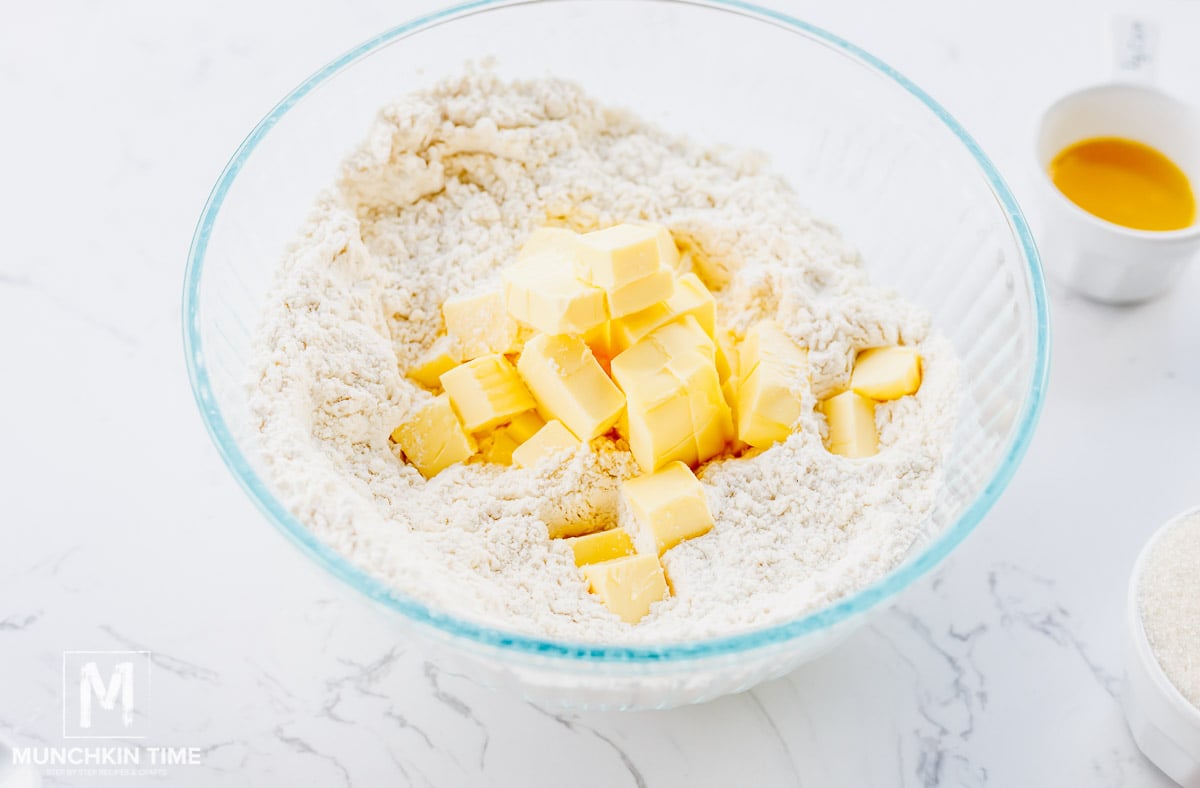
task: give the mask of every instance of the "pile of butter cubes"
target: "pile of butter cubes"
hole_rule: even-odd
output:
[[[869,348],[857,355],[851,374],[849,388],[819,403],[817,408],[825,415],[828,430],[825,442],[831,453],[853,458],[872,456],[878,453],[878,436],[875,410],[877,403],[892,400],[915,393],[920,387],[922,376],[921,357],[914,348],[903,346]]]
[[[621,224],[586,234],[552,226],[535,231],[501,277],[503,288],[448,300],[442,305],[446,332],[407,374],[436,395],[419,405],[391,435],[397,450],[427,478],[479,454],[484,461],[522,467],[557,461],[589,441],[611,432],[625,440],[644,475],[624,482],[621,492],[633,517],[633,535],[622,527],[590,533],[586,524],[564,532],[593,592],[624,621],[635,623],[669,593],[660,558],[665,551],[714,527],[704,492],[692,469],[717,455],[770,446],[787,438],[798,421],[808,384],[807,355],[771,320],[754,325],[740,343],[717,325],[715,299],[697,275],[687,271],[669,230],[653,224]],[[920,379],[919,358],[907,348],[883,348],[861,353],[848,390],[819,404],[828,422],[829,451],[853,458],[877,452],[874,403],[915,391]]]

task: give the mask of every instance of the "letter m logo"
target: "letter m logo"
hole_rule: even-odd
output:
[[[79,724],[82,729],[91,729],[93,698],[105,711],[114,712],[119,696],[121,707],[121,719],[124,727],[129,729],[133,724],[134,697],[133,662],[119,662],[113,668],[107,684],[102,679],[96,661],[91,661],[83,664],[80,671]]]
[[[63,673],[63,738],[145,738],[148,712],[150,652],[64,652]]]

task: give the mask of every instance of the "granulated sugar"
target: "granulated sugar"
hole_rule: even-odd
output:
[[[957,362],[947,341],[932,332],[925,312],[868,283],[859,255],[833,228],[811,217],[760,156],[726,149],[708,150],[650,127],[626,113],[599,106],[572,84],[554,80],[508,83],[488,74],[471,74],[386,106],[364,142],[347,160],[341,179],[323,195],[283,262],[265,310],[251,403],[274,490],[312,531],[363,569],[442,611],[512,630],[574,640],[658,643],[718,635],[794,618],[878,579],[898,563],[919,534],[939,487],[943,457],[958,405]],[[717,298],[720,322],[740,333],[758,319],[773,317],[809,354],[813,387],[795,432],[787,441],[757,455],[711,462],[699,473],[717,524],[711,533],[670,550],[662,559],[675,593],[635,626],[623,624],[589,594],[565,544],[547,539],[546,522],[582,516],[610,522],[620,517],[616,489],[638,470],[623,442],[601,437],[560,467],[542,473],[473,461],[451,467],[428,481],[392,454],[386,437],[412,406],[432,396],[402,374],[442,330],[440,306],[447,297],[495,286],[500,271],[535,227],[555,223],[583,231],[637,219],[662,223],[671,230]],[[880,405],[881,453],[855,461],[827,453],[821,441],[823,422],[813,409],[817,399],[845,384],[857,349],[898,343],[918,346],[924,358],[924,382],[916,395]]]
[[[1200,709],[1200,514],[1195,514],[1181,521],[1159,537],[1148,555],[1141,573],[1139,588],[1139,604],[1143,625],[1155,656],[1167,677],[1193,705]]]

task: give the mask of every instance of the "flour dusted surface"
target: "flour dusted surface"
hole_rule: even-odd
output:
[[[438,609],[508,629],[565,639],[613,642],[657,642],[708,637],[794,618],[879,578],[898,563],[917,537],[934,500],[957,405],[957,363],[947,341],[931,332],[925,312],[868,283],[858,254],[832,228],[808,216],[784,181],[768,172],[761,157],[737,151],[704,149],[592,101],[573,84],[551,80],[510,83],[476,72],[384,108],[364,143],[347,159],[339,182],[323,195],[281,265],[261,330],[251,404],[270,476],[281,499],[317,535],[364,569]],[[402,374],[441,331],[440,305],[447,297],[492,287],[527,235],[539,225],[560,224],[584,231],[630,220],[658,221],[670,228],[718,299],[719,321],[740,334],[759,318],[772,317],[808,352],[814,386],[798,429],[786,442],[754,456],[712,461],[699,473],[717,524],[709,534],[674,548],[662,558],[675,593],[636,626],[625,625],[589,594],[566,544],[547,539],[546,522],[583,517],[618,520],[618,483],[639,471],[623,444],[602,437],[564,462],[524,470],[474,461],[449,468],[428,481],[393,455],[386,436],[412,406],[432,396]],[[917,345],[924,357],[925,378],[917,395],[879,406],[881,454],[858,461],[831,455],[823,448],[815,401],[845,384],[856,349],[898,343]]]

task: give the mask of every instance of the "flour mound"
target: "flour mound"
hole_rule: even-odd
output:
[[[628,643],[677,641],[727,634],[797,617],[876,580],[898,564],[919,534],[932,507],[958,401],[957,362],[947,341],[932,332],[926,312],[869,283],[858,255],[833,228],[811,217],[758,154],[701,148],[592,101],[574,84],[551,79],[509,83],[487,73],[472,73],[400,100],[382,110],[364,142],[347,158],[339,181],[322,195],[279,269],[260,333],[250,403],[269,477],[282,501],[318,536],[367,572],[445,612],[511,630],[563,639]],[[814,386],[798,429],[786,442],[751,457],[713,461],[699,473],[717,523],[712,533],[674,548],[663,559],[675,593],[636,626],[625,625],[588,593],[566,544],[547,539],[546,523],[582,517],[618,519],[617,487],[638,470],[623,443],[602,437],[558,468],[526,470],[474,462],[450,467],[429,481],[393,455],[386,436],[414,405],[432,396],[402,374],[441,331],[440,305],[447,297],[492,287],[523,241],[538,225],[557,224],[584,231],[636,219],[663,223],[689,252],[695,270],[716,292],[719,321],[740,334],[758,319],[773,317],[809,354]],[[825,451],[814,400],[845,385],[856,350],[896,342],[919,347],[926,377],[917,395],[878,407],[882,449],[877,457],[853,461]]]

